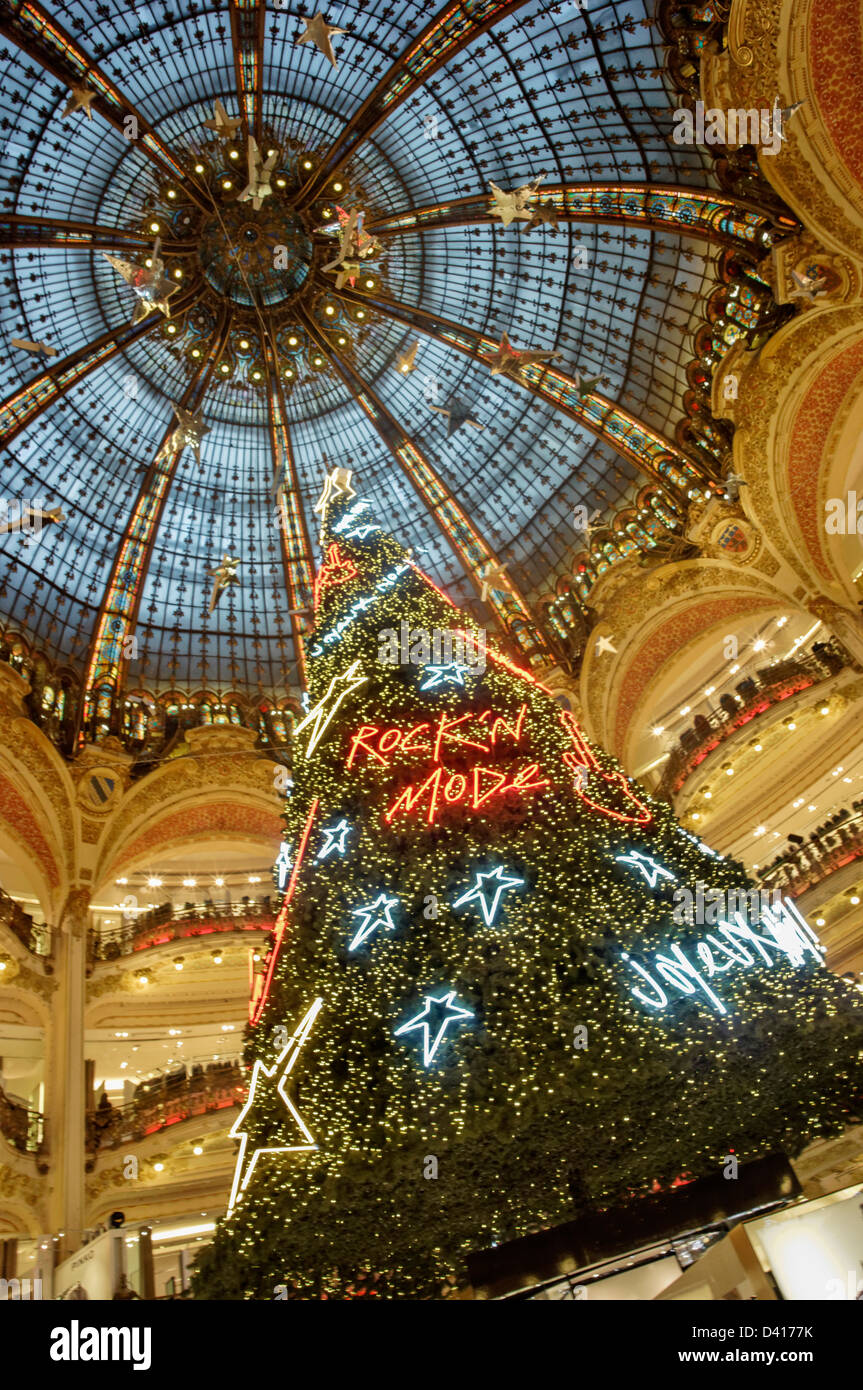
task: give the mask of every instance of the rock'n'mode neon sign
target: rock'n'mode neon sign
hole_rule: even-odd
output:
[[[731,914],[732,920],[719,922],[716,930],[685,950],[677,942],[664,953],[658,953],[645,965],[623,952],[622,958],[639,978],[639,985],[631,987],[631,993],[648,1008],[661,1012],[675,1002],[657,976],[679,996],[702,996],[715,1012],[724,1015],[728,1010],[710,982],[736,968],[749,969],[758,964],[770,968],[781,956],[798,968],[810,957],[823,964],[824,948],[793,902],[786,899],[777,911],[764,910],[758,922],[765,928],[763,933],[756,931],[739,911]],[[646,993],[640,985],[647,985],[652,993]]]

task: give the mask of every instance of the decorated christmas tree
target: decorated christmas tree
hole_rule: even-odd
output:
[[[732,1151],[741,1162],[779,1149],[793,1155],[816,1136],[835,1133],[853,1118],[863,1082],[863,1000],[825,968],[818,939],[791,903],[753,900],[744,872],[679,826],[670,808],[635,786],[531,673],[491,648],[483,633],[434,586],[338,469],[321,498],[323,563],[318,576],[307,713],[298,726],[279,877],[284,893],[270,952],[254,984],[247,1052],[252,1068],[248,1099],[231,1131],[240,1144],[229,1209],[195,1276],[197,1298],[437,1297],[465,1282],[465,1254],[677,1182],[719,1172]]]

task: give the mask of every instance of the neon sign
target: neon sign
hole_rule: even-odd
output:
[[[319,861],[326,859],[332,853],[337,853],[341,856],[345,855],[347,837],[352,827],[343,819],[333,827],[322,827],[322,833],[327,839],[326,843],[320,848],[315,859]]]
[[[423,1039],[423,1059],[425,1067],[429,1066],[445,1037],[448,1027],[463,1019],[475,1017],[471,1012],[453,1003],[456,991],[452,990],[448,993],[436,996],[427,994],[423,1010],[394,1031],[396,1037],[414,1031],[421,1032]]]
[[[625,775],[620,771],[607,772],[603,771],[574,716],[568,711],[560,711],[559,719],[569,733],[576,751],[563,752],[563,761],[577,775],[572,789],[589,808],[618,821],[628,824],[646,825],[652,820],[652,814],[647,806],[637,797]],[[595,776],[622,795],[626,803],[636,808],[634,812],[622,812],[603,805],[587,792],[591,776]],[[589,778],[584,778],[583,771],[586,767]]]
[[[287,926],[289,905],[292,899],[319,801],[316,797],[311,806],[298,847],[296,857],[283,902],[277,917],[267,963],[266,975],[260,974],[255,977],[249,1008],[250,1023],[254,1026],[260,1021],[270,990],[277,960]]]
[[[356,600],[345,616],[311,648],[311,656],[323,655],[325,648],[338,642],[346,629],[352,624],[358,615],[372,606],[377,597],[393,588],[403,573],[411,567],[410,561],[405,561],[393,570],[388,572],[378,581],[372,593]]]
[[[671,945],[669,954],[659,953],[654,956],[649,969],[622,951],[622,958],[653,991],[652,997],[639,988],[631,987],[631,993],[644,1005],[659,1012],[669,1006],[669,994],[654,976],[658,976],[681,995],[692,996],[701,993],[717,1013],[723,1015],[729,1012],[708,981],[719,975],[723,975],[736,965],[748,969],[759,963],[771,968],[778,956],[784,956],[795,968],[804,965],[808,954],[821,965],[824,948],[792,901],[786,899],[778,911],[764,910],[759,918],[766,930],[764,934],[757,933],[740,912],[732,913],[733,921],[718,922],[716,931],[695,945],[698,968],[678,943]]]
[[[383,892],[369,907],[354,910],[351,916],[358,916],[364,919],[359,929],[348,947],[349,952],[355,950],[379,927],[388,931],[395,930],[396,924],[392,918],[392,909],[400,904],[397,897],[388,898]]]
[[[661,865],[654,859],[637,850],[632,850],[628,854],[615,856],[616,862],[628,864],[640,871],[646,881],[651,888],[655,887],[660,876],[668,880],[676,881],[675,875]]]

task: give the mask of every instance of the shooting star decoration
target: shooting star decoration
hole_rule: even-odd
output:
[[[323,998],[315,999],[293,1034],[279,1054],[271,1068],[266,1068],[259,1058],[254,1062],[247,1100],[229,1133],[230,1137],[240,1139],[240,1144],[227,1214],[231,1214],[241,1194],[246,1191],[261,1154],[287,1153],[313,1150],[318,1147],[286,1091],[289,1076],[309,1035],[323,1003]],[[250,1134],[247,1121],[251,1111],[264,1098],[271,1101],[280,1100],[297,1129],[300,1142],[255,1148],[249,1155]]]
[[[79,110],[84,110],[89,120],[92,121],[93,117],[91,109],[91,105],[97,93],[82,86],[72,86],[66,106],[62,114],[62,120]]]
[[[507,565],[499,565],[493,562],[488,562],[477,573],[482,585],[480,597],[481,602],[486,602],[490,591],[495,589],[509,591],[509,580],[505,573]]]
[[[249,137],[247,150],[248,185],[238,196],[238,201],[252,201],[254,211],[259,210],[265,198],[273,194],[271,179],[279,154],[279,150],[275,148],[264,163],[255,138]]]
[[[13,337],[11,340],[11,346],[28,352],[36,355],[43,360],[57,355],[57,349],[51,346],[46,341],[41,341],[37,342]]]
[[[134,326],[154,310],[158,310],[170,319],[169,297],[180,287],[164,277],[164,264],[160,256],[160,239],[156,238],[149,265],[139,266],[123,257],[106,252],[101,252],[112,266],[132,288],[138,300],[133,321]]]
[[[219,601],[223,592],[230,586],[239,584],[237,573],[238,566],[242,563],[241,558],[231,556],[230,553],[224,553],[220,564],[207,572],[214,580],[208,613],[213,612]]]
[[[172,402],[172,407],[177,418],[178,425],[163,445],[156,457],[157,463],[187,445],[192,449],[199,467],[202,467],[200,450],[203,437],[211,429],[203,424],[201,409],[193,413]]]
[[[745,479],[741,476],[731,471],[725,480],[725,489],[724,500],[730,503],[736,503],[739,499],[740,487],[748,485]]]
[[[295,41],[296,46],[310,42],[322,52],[334,68],[339,67],[334,55],[331,38],[335,34],[345,34],[347,30],[328,25],[320,11],[311,20],[301,16],[306,26],[304,33]]]
[[[429,406],[430,410],[446,417],[447,421],[447,438],[451,437],[462,425],[467,425],[482,431],[486,427],[473,418],[471,408],[462,398],[453,396],[447,407]]]
[[[396,370],[405,375],[410,373],[416,370],[416,355],[420,345],[418,338],[403,352],[398,354],[394,365]]]
[[[242,123],[240,119],[229,118],[223,105],[217,98],[214,103],[214,114],[212,118],[202,122],[206,128],[212,130],[218,137],[228,140],[233,139],[236,131],[240,128]]]
[[[0,502],[0,516],[5,518],[0,524],[0,534],[6,534],[15,531],[25,533],[29,536],[38,533],[45,524],[62,524],[68,519],[62,510],[62,506],[58,504],[52,508],[46,509],[25,501],[22,505],[14,501],[10,503]]]
[[[504,227],[508,227],[515,219],[524,220],[531,219],[534,215],[527,205],[529,199],[535,195],[541,182],[546,175],[542,174],[532,182],[512,190],[505,190],[489,180],[491,191],[491,213],[500,219]]]
[[[482,359],[490,366],[491,375],[504,374],[516,377],[521,368],[532,365],[542,365],[560,357],[560,353],[551,351],[519,350],[512,347],[507,334],[503,331],[500,344],[491,356]]]

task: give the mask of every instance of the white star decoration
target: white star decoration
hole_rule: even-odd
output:
[[[671,881],[675,881],[675,875],[662,866],[654,859],[637,850],[632,850],[628,854],[616,856],[617,862],[628,864],[640,871],[651,888],[655,887],[660,876]]]
[[[317,998],[303,1017],[296,1031],[282,1050],[271,1068],[267,1068],[257,1059],[253,1068],[247,1100],[229,1133],[230,1137],[241,1139],[228,1208],[228,1215],[232,1211],[239,1197],[247,1188],[258,1159],[263,1154],[295,1152],[315,1149],[317,1145],[285,1090],[288,1076],[313,1025],[323,1002],[323,998]],[[303,1142],[296,1144],[257,1148],[246,1163],[249,1136],[245,1129],[246,1119],[258,1098],[258,1093],[269,1091],[278,1095],[298,1128]]]
[[[477,872],[475,886],[452,904],[454,910],[475,899],[478,903],[487,926],[493,925],[501,897],[507,889],[524,885],[524,880],[516,877],[507,877],[501,865],[489,873]],[[494,882],[495,887],[489,903],[483,881]]]
[[[396,924],[391,917],[392,909],[400,903],[397,897],[388,898],[383,892],[370,907],[354,910],[351,915],[363,918],[362,924],[348,947],[349,952],[355,950],[379,927],[385,930],[395,930]]]
[[[435,996],[427,994],[423,1010],[413,1018],[394,1031],[396,1036],[415,1031],[420,1031],[423,1035],[424,1066],[428,1066],[433,1059],[444,1037],[448,1027],[459,1020],[474,1017],[471,1012],[453,1004],[456,991],[452,990],[447,994]],[[432,1021],[432,1005],[437,1006],[438,1016],[436,1021]],[[433,1041],[431,1039],[432,1029],[436,1029]],[[441,1016],[439,1011],[442,1007],[446,1012]]]
[[[352,828],[346,820],[342,819],[338,824],[332,827],[322,827],[322,834],[327,837],[327,843],[320,848],[316,857],[317,860],[325,860],[331,853],[336,852],[341,856],[345,854],[347,836]]]
[[[429,690],[437,687],[446,681],[450,681],[459,687],[465,687],[465,674],[469,673],[471,668],[456,662],[443,665],[426,665],[423,671],[432,678],[424,681],[420,686],[420,690]]]

